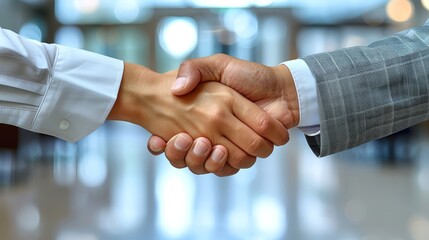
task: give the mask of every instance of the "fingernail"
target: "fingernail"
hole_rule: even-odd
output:
[[[215,148],[212,153],[211,156],[212,160],[214,160],[216,162],[221,162],[225,154],[224,152],[220,150]]]
[[[150,143],[150,149],[155,152],[159,152],[162,151],[161,145],[160,147],[158,144],[151,142]]]
[[[173,90],[177,90],[182,88],[185,87],[187,80],[187,78],[185,77],[180,77],[176,79],[171,89]]]
[[[193,151],[194,153],[199,156],[203,156],[208,150],[208,146],[205,144],[199,141],[198,140],[193,149]]]
[[[187,150],[191,144],[191,141],[190,141],[186,138],[182,136],[179,135],[175,141],[174,144],[175,148],[182,151]]]

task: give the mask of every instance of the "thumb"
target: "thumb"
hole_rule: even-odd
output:
[[[180,66],[178,70],[177,78],[172,86],[171,90],[174,95],[184,95],[192,91],[200,82],[213,81],[221,81],[222,75],[231,57],[227,55],[223,54],[217,54],[212,56],[201,58],[191,59],[183,62]]]
[[[147,146],[148,150],[154,155],[158,155],[163,153],[165,150],[166,146],[166,142],[161,138],[155,135],[152,135],[148,141]]]

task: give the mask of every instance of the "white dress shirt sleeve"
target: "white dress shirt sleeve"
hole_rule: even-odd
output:
[[[86,136],[100,126],[106,119],[116,99],[122,77],[124,64],[122,61],[82,50],[70,48],[53,44],[46,44],[26,39],[8,30],[0,29],[0,122],[20,127],[32,131],[50,135],[69,141],[74,142]]]
[[[320,122],[317,99],[316,80],[308,66],[302,59],[298,59],[294,60],[288,61],[281,63],[288,67],[291,73],[294,80],[298,97],[300,113],[300,119],[299,123],[297,127],[307,135],[310,136],[318,135],[320,132]]]

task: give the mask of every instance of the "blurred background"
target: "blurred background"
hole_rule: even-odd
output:
[[[252,169],[242,171],[233,177],[195,176],[186,169],[179,170],[170,166],[164,156],[154,157],[147,152],[146,144],[149,134],[138,126],[120,122],[108,122],[95,132],[76,144],[6,126],[0,126],[0,239],[11,240],[18,239],[63,240],[156,239],[211,240],[226,239],[261,240],[270,239],[411,240],[429,239],[429,140],[427,124],[416,126],[389,137],[368,143],[356,148],[324,158],[315,158],[301,132],[292,129],[290,144],[276,149],[268,159],[259,159]],[[0,26],[14,31],[31,39],[81,48],[147,66],[161,72],[177,68],[184,59],[222,53],[269,65],[276,65],[283,61],[310,54],[349,46],[366,45],[380,38],[410,27],[423,24],[428,16],[429,0],[196,0],[0,0]]]

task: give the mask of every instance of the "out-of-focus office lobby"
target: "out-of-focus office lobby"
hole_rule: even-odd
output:
[[[177,169],[171,166],[164,155],[152,156],[145,147],[150,134],[139,126],[123,122],[108,121],[90,135],[74,144],[48,136],[4,125],[0,125],[0,240],[131,240],[135,239],[174,240],[425,240],[429,239],[429,124],[423,123],[390,136],[327,157],[316,158],[299,129],[291,129],[289,144],[276,148],[270,157],[257,160],[253,168],[242,170],[234,176],[221,178],[213,175],[194,175],[187,169]],[[346,47],[367,45],[374,41],[410,27],[422,25],[429,16],[429,0],[297,0],[0,0],[0,26],[31,39],[83,49],[146,66],[160,73],[175,69],[186,59],[224,53],[243,59],[273,66],[290,59]]]

